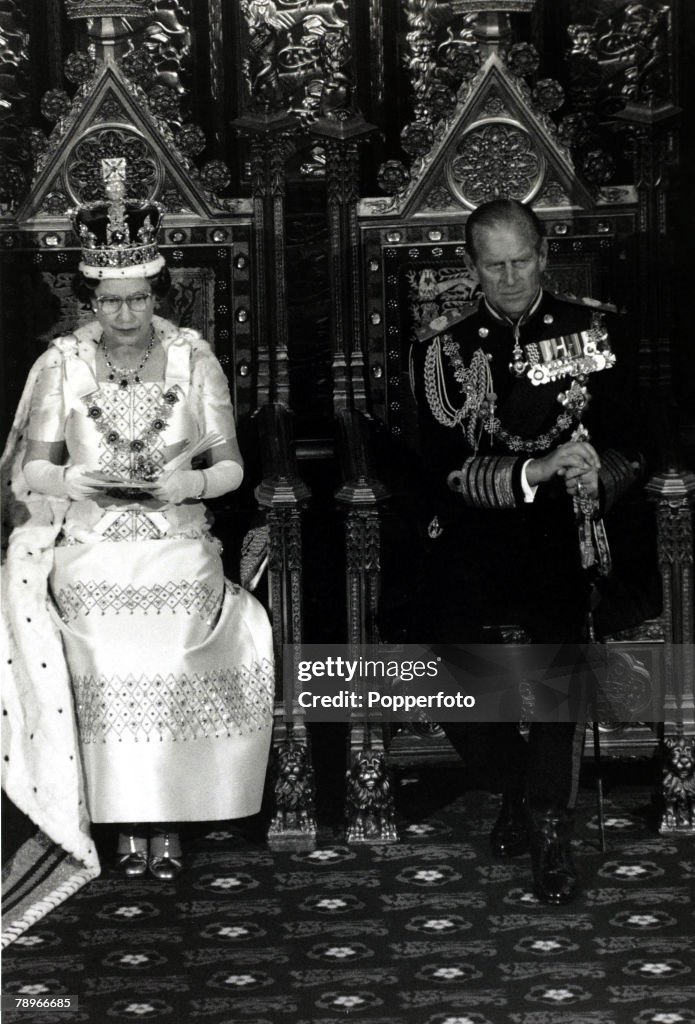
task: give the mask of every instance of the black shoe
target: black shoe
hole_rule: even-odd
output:
[[[569,812],[553,811],[549,813],[538,815],[534,813],[532,817],[531,852],[534,887],[534,893],[542,902],[554,905],[564,905],[573,901],[577,894],[577,874],[572,858],[571,847],[572,821]]]
[[[509,858],[528,852],[530,841],[528,811],[524,792],[504,793],[500,812],[490,835],[490,844],[494,856],[502,858]]]

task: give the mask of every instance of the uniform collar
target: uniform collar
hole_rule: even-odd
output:
[[[514,319],[492,306],[483,294],[483,301],[485,306],[490,315],[496,320],[514,327],[521,327],[532,316],[536,313],[543,299],[543,289],[539,288],[537,295],[526,309],[522,313],[518,318]]]

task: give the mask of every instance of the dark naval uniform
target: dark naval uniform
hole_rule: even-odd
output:
[[[588,300],[568,300],[544,291],[516,323],[492,309],[483,298],[461,314],[436,318],[412,347],[411,376],[419,411],[423,468],[420,507],[427,550],[423,603],[415,612],[412,636],[426,642],[457,643],[499,638],[486,627],[519,626],[535,643],[570,643],[582,641],[591,575],[606,570],[608,555],[600,517],[635,478],[629,380],[634,363],[620,347],[617,318]],[[540,806],[568,806],[573,800],[573,745],[581,732],[572,725],[534,723],[526,746],[513,724],[467,727],[463,722],[445,725],[451,740],[469,762],[479,760],[499,768],[498,783],[504,788],[515,785],[527,767],[530,801]],[[528,460],[544,456],[566,441],[586,438],[601,456],[600,502],[580,510],[559,478],[538,486],[532,501],[525,500],[521,471]]]

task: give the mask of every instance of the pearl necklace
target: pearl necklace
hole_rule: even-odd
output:
[[[154,329],[152,326],[150,339],[146,350],[137,368],[133,369],[119,367],[114,364],[109,356],[105,336],[102,341],[105,362],[110,371],[109,380],[112,381],[119,379],[119,388],[125,389],[132,385],[141,383],[141,379],[139,375],[147,362],[152,351],[155,338]]]

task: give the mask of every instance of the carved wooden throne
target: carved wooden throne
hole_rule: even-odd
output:
[[[562,90],[549,79],[532,94],[522,78],[531,47],[511,46],[506,10],[532,9],[532,5],[491,3],[458,35],[458,66],[465,70],[455,100],[439,117],[418,100],[436,80],[435,46],[442,36],[436,16],[411,21],[410,68],[416,100],[416,120],[405,126],[400,139],[413,160],[409,168],[394,160],[382,166],[380,178],[392,193],[389,198],[364,199],[357,205],[365,286],[369,413],[384,424],[403,448],[417,450],[416,418],[409,388],[407,354],[416,327],[470,299],[473,287],[464,264],[463,226],[470,211],[484,201],[504,194],[532,204],[545,226],[551,252],[545,283],[553,290],[615,303],[627,316],[639,348],[644,396],[654,395],[655,340],[646,336],[640,317],[644,299],[635,287],[635,265],[645,251],[634,244],[645,228],[645,208],[653,198],[631,184],[603,187],[586,185],[549,116]],[[691,773],[693,744],[692,649],[692,557],[691,504],[695,477],[672,467],[651,478],[644,493],[633,495],[625,516],[637,515],[644,525],[646,498],[655,502],[663,607],[651,620],[608,636],[612,687],[610,702],[596,713],[607,717],[598,724],[608,754],[648,755],[658,747],[662,719],[666,729],[663,831],[695,829],[695,822],[682,799],[676,808],[670,793],[684,788],[682,776]],[[390,759],[404,761],[423,755],[447,757],[447,745],[426,727],[419,732],[412,728],[390,737]],[[353,545],[347,568],[354,575],[356,561],[361,563],[360,579],[373,599],[379,588],[372,549],[365,546],[357,559]],[[362,451],[360,414],[351,414],[345,442],[349,450]],[[370,620],[355,605],[352,635],[364,634]],[[353,730],[353,755],[365,745],[364,731]],[[362,464],[361,477],[368,478],[376,472],[368,460]],[[620,724],[620,701],[633,722]],[[371,515],[380,519],[381,503],[372,499]],[[481,4],[458,4],[456,11],[478,10]],[[653,543],[645,556],[656,565]]]
[[[69,208],[103,197],[102,157],[127,160],[127,195],[157,203],[164,209],[161,245],[174,283],[168,305],[159,311],[182,325],[198,328],[212,346],[228,377],[240,434],[244,435],[248,475],[253,480],[255,449],[261,449],[257,472],[263,477],[257,496],[264,522],[240,536],[254,515],[254,496],[245,493],[215,502],[216,530],[223,536],[227,573],[236,575],[235,553],[240,546],[242,583],[251,589],[258,584],[271,614],[278,665],[284,642],[291,642],[301,621],[301,557],[299,515],[309,493],[295,477],[287,408],[276,401],[287,396],[276,380],[286,380],[286,341],[272,323],[274,310],[266,279],[267,265],[277,261],[268,251],[267,217],[272,224],[276,199],[260,168],[251,198],[226,198],[231,174],[220,160],[199,167],[193,157],[206,145],[201,128],[176,121],[174,72],[167,70],[167,87],[144,88],[143,74],[156,75],[131,43],[132,24],[124,19],[149,16],[151,3],[120,3],[118,18],[106,3],[72,4],[67,13],[76,20],[89,18],[90,52],[71,55],[79,85],[72,100],[63,92],[48,92],[42,108],[57,121],[45,147],[37,144],[31,187],[22,203],[0,214],[0,257],[5,378],[5,434],[30,366],[45,348],[50,337],[72,328],[89,315],[79,307],[70,286],[79,261],[79,241],[72,229]],[[280,781],[271,791],[271,818],[280,793],[303,806],[292,827],[290,810],[272,819],[271,842],[306,847],[315,841],[313,794],[301,721],[295,730],[278,716],[275,743]],[[254,160],[263,164],[266,154],[262,143],[254,147]],[[270,362],[284,366],[271,383]],[[272,291],[277,303],[281,290],[281,271]],[[32,138],[40,143],[42,133],[34,128]],[[282,712],[282,694],[279,686],[277,706]],[[161,109],[162,95],[170,107]]]

